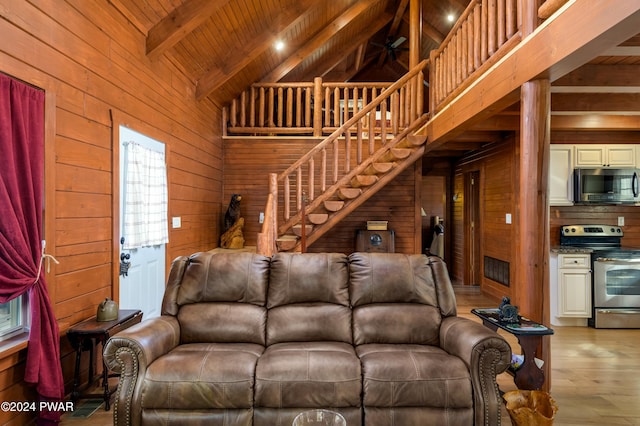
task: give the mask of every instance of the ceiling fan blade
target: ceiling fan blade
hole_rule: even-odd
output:
[[[400,45],[406,41],[406,38],[402,36],[401,36],[394,42],[391,45],[392,48],[396,48],[400,46]]]

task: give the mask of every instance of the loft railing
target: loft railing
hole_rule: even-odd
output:
[[[346,122],[392,83],[388,82],[376,83],[355,83],[323,82],[321,78],[317,78],[312,82],[278,83],[256,83],[231,102],[230,106],[223,110],[226,135],[312,135],[318,137],[330,134]],[[396,101],[389,106],[390,122],[394,132],[398,132],[406,114],[406,110],[400,107],[405,103],[406,93],[400,92]],[[366,127],[371,123],[362,123]]]
[[[521,41],[522,13],[527,0],[472,0],[439,48],[431,52],[430,59],[431,64],[429,77],[430,87],[429,109],[432,115],[440,110],[464,90],[479,76],[503,57]],[[545,0],[538,9],[538,18],[547,19],[560,9],[569,0]]]
[[[461,92],[475,77],[481,74],[517,44],[521,38],[519,30],[521,26],[521,7],[523,0],[472,0],[439,48],[431,52],[430,85],[430,111],[433,113],[441,109],[451,99]]]

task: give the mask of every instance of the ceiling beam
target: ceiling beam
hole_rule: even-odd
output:
[[[640,46],[617,46],[607,50],[603,52],[600,56],[617,57],[640,56]]]
[[[313,8],[320,0],[299,0],[294,2],[288,7],[283,9],[279,16],[278,21],[273,23],[271,27],[258,36],[253,38],[251,42],[243,46],[237,46],[229,49],[229,53],[225,60],[219,61],[224,65],[211,69],[199,78],[196,84],[196,99],[200,100],[224,85],[267,50],[273,48],[274,43],[302,21],[312,12]]]
[[[587,115],[570,116],[560,115],[561,116],[552,115],[551,120],[551,130],[557,131],[578,130],[617,131],[627,131],[640,128],[640,116],[636,115],[619,115],[611,114],[609,115],[597,114]]]
[[[410,0],[401,0],[394,16],[392,23],[383,43],[385,43],[389,37],[395,37],[406,10]],[[378,66],[381,67],[384,63],[387,53],[386,49],[382,49],[382,50],[378,59]]]
[[[554,81],[551,88],[551,93],[636,93],[640,92],[640,65],[628,65],[624,64],[612,65],[603,65],[587,64]]]
[[[262,78],[261,82],[276,82],[280,80],[303,61],[317,49],[322,46],[350,23],[380,0],[362,0],[357,2],[337,18],[327,25],[310,40],[295,52],[290,55],[286,60],[268,74]]]
[[[365,58],[367,43],[366,39],[363,43],[359,44],[356,54],[355,62],[354,67],[357,73],[363,66],[365,59]]]
[[[423,21],[422,24],[422,32],[423,38],[429,38],[436,43],[439,47],[445,39],[445,35],[440,32],[437,28],[432,25],[428,23]],[[406,18],[402,20],[408,25],[410,24]]]
[[[221,0],[217,1],[205,0],[188,0],[176,8],[150,29],[146,38],[146,53],[152,59],[157,57],[176,44],[192,31],[203,23],[231,0]]]
[[[349,55],[355,51],[363,51],[362,47],[366,45],[368,39],[381,29],[391,21],[391,15],[383,14],[372,23],[367,26],[367,30],[359,34],[355,40],[349,41],[349,48],[333,54],[327,58],[324,57],[316,62],[330,65],[323,72],[319,65],[313,69],[314,75],[319,75],[324,77],[341,63],[346,60]],[[359,67],[356,60],[355,67],[359,70]],[[301,79],[301,81],[308,81],[305,79]],[[362,63],[364,58],[360,59]],[[339,82],[344,80],[335,80]],[[348,70],[343,71],[348,72]]]
[[[624,115],[640,115],[640,93],[608,93],[605,97],[600,93],[553,93],[551,97],[551,109],[552,113],[557,115],[560,113],[577,114],[581,113],[592,114],[598,112],[603,112],[616,113]]]
[[[553,15],[529,36],[518,44],[499,61],[433,117],[425,128],[430,144],[439,145],[461,133],[467,128],[500,111],[520,99],[520,88],[525,82],[541,77],[546,77],[552,81],[574,70],[605,50],[621,43],[637,33],[640,20],[640,2],[620,2],[614,9],[607,1],[576,0],[569,3],[562,13]],[[562,39],[562,43],[551,42]]]

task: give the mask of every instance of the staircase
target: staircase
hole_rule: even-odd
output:
[[[427,121],[427,115],[422,113],[423,97],[423,70],[428,62],[424,61],[357,111],[338,128],[282,173],[270,175],[269,194],[262,231],[258,236],[258,252],[267,255],[280,251],[303,251],[382,188],[423,155],[425,148],[426,137],[417,133]]]

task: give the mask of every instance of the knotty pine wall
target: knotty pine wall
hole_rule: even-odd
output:
[[[245,220],[244,236],[246,245],[255,247],[257,234],[260,230],[259,213],[264,211],[268,192],[268,173],[281,173],[321,140],[310,138],[245,138],[235,137],[224,140],[225,165],[224,170],[224,198],[227,205],[233,193],[242,194],[241,212]],[[366,220],[389,220],[389,229],[394,230],[396,252],[409,253],[420,253],[420,223],[416,219],[416,201],[419,197],[419,187],[421,180],[421,171],[417,162],[415,167],[410,167],[330,231],[307,248],[308,252],[335,252],[350,253],[354,251],[355,237],[357,229],[366,229]]]
[[[207,100],[196,103],[193,84],[165,56],[151,63],[145,56],[145,35],[116,11],[109,0],[77,1],[3,1],[0,23],[0,71],[45,90],[47,95],[46,130],[47,163],[46,168],[45,222],[48,253],[55,255],[61,264],[53,265],[47,277],[51,298],[61,331],[62,364],[68,393],[73,373],[74,356],[64,334],[69,326],[95,314],[98,303],[106,297],[117,296],[114,291],[112,250],[118,239],[113,230],[117,222],[112,206],[118,195],[113,163],[112,118],[166,144],[169,182],[169,216],[182,216],[182,228],[170,230],[167,258],[168,263],[176,256],[211,249],[217,245],[222,197],[222,172],[221,111]],[[35,401],[33,389],[23,383],[25,351],[24,345],[0,352],[0,401]],[[0,424],[26,424],[31,416],[0,411]]]

